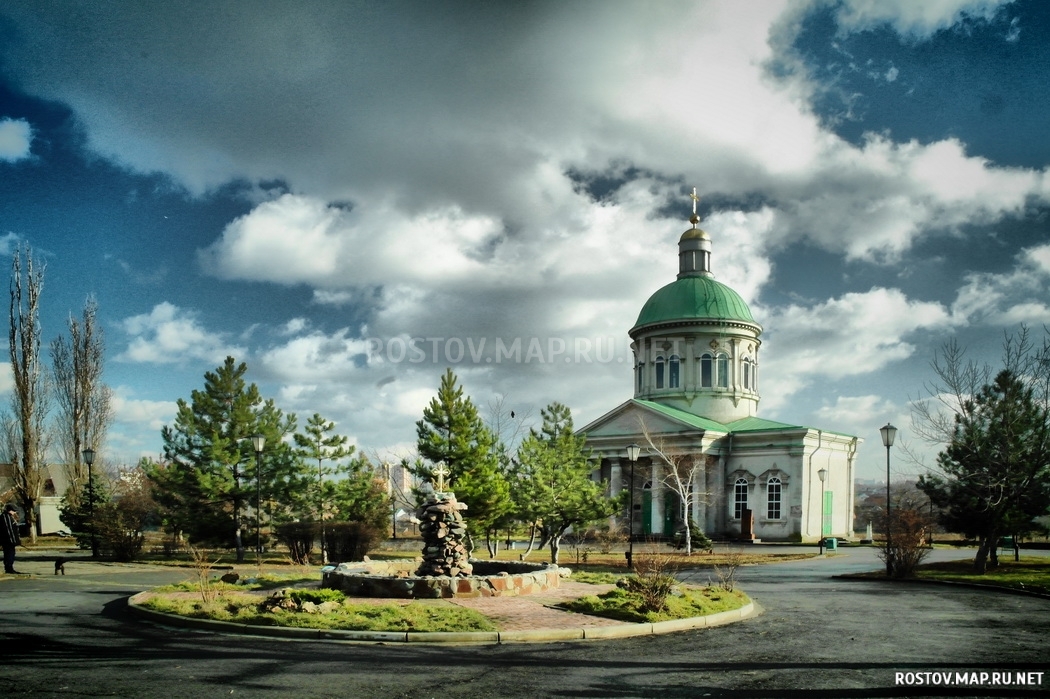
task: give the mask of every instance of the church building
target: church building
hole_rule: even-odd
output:
[[[634,498],[623,524],[638,538],[668,537],[685,527],[684,500],[689,502],[689,518],[711,537],[748,541],[816,542],[822,537],[852,538],[855,459],[859,438],[812,427],[782,423],[759,417],[761,327],[738,292],[715,280],[712,271],[711,237],[699,228],[694,189],[692,225],[679,239],[679,272],[676,280],[656,291],[643,306],[630,333],[634,358],[634,397],[582,428],[595,459],[601,459],[595,475],[608,482],[612,495],[629,488]],[[636,462],[629,459],[631,444],[640,447]]]

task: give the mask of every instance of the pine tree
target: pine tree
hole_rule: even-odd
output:
[[[423,462],[412,468],[417,477],[433,482],[434,468],[438,462],[444,462],[449,474],[447,478],[448,488],[456,493],[457,499],[467,505],[465,519],[473,534],[487,532],[511,506],[508,482],[499,467],[496,439],[480,418],[477,409],[469,397],[465,397],[454,373],[449,368],[442,378],[438,393],[424,410],[423,419],[417,422],[417,448]]]
[[[268,497],[280,498],[282,488],[296,487],[297,464],[283,438],[294,426],[294,419],[283,414],[271,401],[263,401],[255,384],[247,384],[244,377],[248,367],[228,356],[222,366],[205,374],[205,388],[192,391],[190,402],[179,399],[174,424],[162,429],[164,468],[150,468],[149,475],[154,484],[156,501],[165,507],[169,525],[190,535],[191,539],[232,542],[236,549],[238,562],[243,562],[245,550],[244,538],[245,510],[249,503],[254,505],[263,484]],[[265,435],[267,444],[264,458],[265,472],[258,468],[251,437],[255,432]],[[256,512],[256,520],[261,519],[261,512]]]
[[[997,565],[996,549],[1000,535],[1027,533],[1033,528],[1035,518],[1046,513],[1050,502],[1050,412],[1045,402],[1037,398],[1033,388],[1009,370],[1003,370],[974,396],[964,401],[955,416],[954,436],[948,446],[937,458],[942,475],[923,475],[918,485],[941,510],[940,522],[951,531],[961,532],[978,540],[975,570],[982,574],[990,557],[992,567]]]
[[[550,547],[552,563],[557,564],[561,539],[570,527],[581,527],[617,513],[622,505],[620,498],[606,498],[603,484],[590,479],[593,468],[585,436],[575,434],[570,409],[556,401],[541,411],[543,423],[539,433],[533,429],[518,449],[513,485],[518,511],[522,518],[540,527],[543,539]]]
[[[326,493],[325,484],[325,476],[334,473],[334,467],[324,467],[324,461],[337,462],[353,455],[355,449],[353,445],[348,446],[348,437],[334,433],[335,423],[325,420],[320,414],[316,413],[309,418],[303,433],[295,433],[294,439],[300,457],[312,463],[316,462],[316,479],[306,490],[314,521],[320,523],[320,535],[322,563],[328,562],[324,522],[326,518],[326,503],[329,509],[334,505],[331,493]]]

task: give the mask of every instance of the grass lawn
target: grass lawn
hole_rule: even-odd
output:
[[[266,596],[233,590],[224,590],[208,601],[203,601],[199,595],[188,593],[160,593],[144,601],[143,606],[152,610],[189,617],[253,625],[367,631],[411,631],[416,632],[475,631],[492,631],[496,628],[486,617],[472,610],[462,608],[440,600],[417,600],[402,604],[373,604],[350,599],[336,599],[319,605],[309,614],[301,609],[266,611],[261,606]]]
[[[666,600],[664,609],[660,611],[642,611],[642,600],[639,594],[618,588],[601,595],[587,596],[558,606],[569,611],[605,617],[633,623],[658,622],[713,614],[740,608],[751,600],[740,590],[726,591],[714,585],[702,588],[683,588],[678,595],[669,596]]]
[[[691,555],[671,550],[668,546],[661,549],[644,549],[636,546],[634,554],[636,560],[649,555],[665,560],[672,569],[723,566],[732,563],[736,565],[751,565],[782,562],[816,557],[818,553],[758,553],[718,547],[711,553],[695,552]],[[576,571],[609,572],[628,573],[626,558],[622,552],[590,552],[577,556],[575,550],[562,548],[559,565],[571,568],[575,576]],[[526,561],[531,562],[549,562],[549,551],[536,551]],[[518,560],[517,551],[498,551],[497,560]],[[489,560],[485,551],[476,551],[475,556],[480,559]]]
[[[918,576],[921,579],[940,580],[983,584],[1050,594],[1050,557],[1022,556],[1016,563],[1011,555],[999,557],[1000,564],[996,569],[989,568],[984,575],[974,574],[972,560],[964,560],[921,565]]]
[[[316,588],[318,576],[302,569],[250,577],[233,584],[224,583],[212,576],[202,590],[198,579],[156,588],[142,605],[153,610],[183,616],[245,624],[367,631],[490,631],[498,629],[486,616],[443,600],[394,601],[347,598],[340,591]],[[750,601],[740,590],[729,592],[715,586],[700,588],[683,586],[667,599],[665,608],[657,612],[644,610],[643,598],[638,593],[618,588],[603,594],[584,595],[561,606],[568,611],[601,616],[634,623],[654,622],[708,615],[739,608]],[[607,585],[625,577],[626,569],[601,570],[610,566],[589,564],[575,568],[570,580],[587,585]],[[268,599],[275,588],[282,590],[277,596],[286,598],[282,609]]]

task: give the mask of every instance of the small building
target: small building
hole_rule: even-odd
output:
[[[633,519],[634,537],[667,537],[684,527],[687,516],[710,536],[747,540],[814,542],[823,536],[852,537],[855,457],[859,441],[857,437],[807,426],[777,422],[759,417],[761,327],[738,292],[715,280],[711,270],[711,238],[698,225],[695,189],[692,225],[679,240],[679,273],[676,280],[659,289],[646,301],[629,333],[632,340],[634,397],[582,428],[595,457],[601,461],[595,475],[608,482],[611,495],[629,487],[635,495],[625,524]],[[637,462],[629,462],[627,448],[634,443],[642,448]],[[690,502],[690,513],[683,512],[683,492]]]
[[[41,496],[37,500],[36,511],[37,533],[44,535],[51,534],[61,531],[70,531],[60,518],[60,509],[62,498],[68,483],[64,468],[59,465],[45,465],[44,470]],[[17,502],[15,486],[15,464],[3,462],[0,466],[0,505],[12,503],[21,510],[21,502]],[[24,516],[21,521],[25,522]]]

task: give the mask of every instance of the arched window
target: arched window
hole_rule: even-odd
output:
[[[655,361],[656,379],[656,388],[660,389],[664,388],[664,381],[665,361],[663,355],[657,356]]]
[[[744,478],[740,478],[736,480],[734,487],[734,519],[738,520],[742,518],[744,509],[748,509],[748,481]]]
[[[711,354],[705,352],[700,359],[701,388],[711,388],[713,385],[713,358]]]
[[[680,357],[677,355],[671,355],[669,359],[669,379],[668,384],[669,388],[680,388]]]
[[[742,375],[743,385],[744,390],[750,390],[751,366],[751,360],[748,358],[744,358],[742,367],[743,369]]]
[[[636,369],[636,380],[637,386],[636,391],[640,393],[642,389],[643,378],[644,372],[644,366],[645,366],[643,362],[638,362]]]
[[[716,365],[717,386],[720,388],[728,388],[729,384],[729,365],[728,356],[722,352],[717,355]]]
[[[767,482],[767,519],[781,519],[782,485],[780,478],[776,477],[771,477]]]

